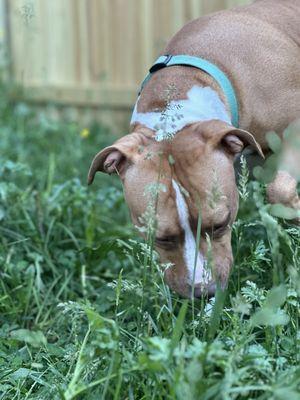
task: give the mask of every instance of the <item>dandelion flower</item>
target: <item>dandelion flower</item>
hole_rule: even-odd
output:
[[[89,129],[85,128],[81,130],[80,134],[81,138],[86,139],[90,134],[90,133]]]

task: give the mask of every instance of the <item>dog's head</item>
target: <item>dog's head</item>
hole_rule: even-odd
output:
[[[178,132],[172,140],[157,142],[153,136],[153,132],[140,126],[136,126],[133,133],[123,137],[114,144],[100,151],[95,157],[90,168],[88,180],[91,184],[96,172],[118,173],[122,181],[126,200],[130,210],[133,223],[140,227],[149,204],[155,208],[156,216],[155,246],[161,257],[161,261],[173,264],[165,272],[165,278],[170,287],[183,296],[190,297],[194,286],[194,293],[196,297],[206,293],[211,296],[214,292],[218,280],[222,286],[226,285],[232,261],[231,238],[231,225],[235,219],[238,207],[238,196],[233,165],[234,157],[243,150],[244,146],[251,145],[261,153],[261,149],[251,134],[219,121],[209,121],[190,125]],[[158,188],[155,200],[151,188]],[[207,268],[211,264],[211,271]]]

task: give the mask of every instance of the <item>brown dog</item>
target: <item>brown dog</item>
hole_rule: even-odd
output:
[[[233,163],[235,156],[250,144],[260,153],[267,150],[266,133],[275,130],[280,136],[289,124],[300,117],[300,0],[258,0],[251,5],[209,15],[188,23],[173,37],[163,53],[174,55],[181,54],[204,58],[220,68],[230,80],[236,92],[239,109],[239,128],[232,126],[230,105],[226,96],[214,78],[198,68],[183,66],[173,66],[158,70],[145,85],[137,102],[132,119],[131,133],[96,155],[91,166],[88,181],[92,182],[97,171],[119,174],[124,186],[125,197],[131,212],[133,224],[140,225],[140,217],[145,212],[149,199],[145,194],[146,186],[159,180],[163,188],[158,194],[157,209],[157,227],[155,244],[162,260],[174,264],[164,272],[167,282],[175,291],[184,296],[191,296],[193,285],[195,295],[199,297],[203,293],[214,293],[216,279],[226,284],[232,262],[231,237],[231,225],[237,216],[238,198]],[[282,164],[274,181],[268,187],[269,200],[273,203],[282,203],[300,210],[300,203],[296,188],[300,172],[299,151],[286,142],[283,153]],[[200,209],[201,215],[201,239],[199,249],[196,248],[196,234]],[[214,261],[212,275],[206,268],[208,249]],[[172,140],[164,140],[164,133],[170,134],[170,126],[173,130]]]

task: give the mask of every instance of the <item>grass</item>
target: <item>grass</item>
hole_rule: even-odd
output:
[[[300,398],[300,366],[299,296],[300,292],[299,254],[300,230],[271,215],[271,209],[265,202],[263,185],[256,182],[249,183],[245,164],[240,186],[241,204],[239,215],[233,229],[233,244],[235,263],[227,292],[218,292],[215,301],[203,298],[192,302],[179,298],[164,285],[158,260],[150,245],[142,242],[130,223],[119,180],[98,174],[95,187],[87,188],[85,179],[90,161],[96,150],[113,141],[109,131],[97,125],[89,127],[89,136],[73,123],[50,121],[43,112],[35,113],[25,104],[9,104],[4,86],[0,93],[0,221],[0,399],[89,399],[208,399],[262,399],[295,400]]]

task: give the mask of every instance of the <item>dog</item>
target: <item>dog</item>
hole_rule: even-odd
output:
[[[165,271],[165,280],[171,288],[184,297],[214,295],[218,281],[222,288],[226,286],[233,261],[231,245],[231,227],[238,212],[238,196],[234,168],[234,159],[249,145],[263,157],[268,151],[266,133],[273,131],[282,137],[285,129],[300,116],[300,0],[257,0],[251,5],[218,12],[189,22],[170,40],[160,58],[143,84],[132,116],[130,133],[98,153],[92,162],[88,177],[88,184],[92,183],[96,172],[117,173],[122,180],[125,198],[129,207],[133,223],[139,226],[149,203],[149,196],[144,193],[149,185],[158,182],[162,185],[156,203],[157,228],[155,234],[155,246],[163,262],[172,263]],[[300,201],[297,192],[297,181],[300,177],[300,151],[288,140],[283,142],[282,160],[276,176],[266,189],[270,203],[281,203],[296,210],[300,210]],[[207,269],[208,257],[212,258],[212,273]],[[202,236],[199,244],[197,238],[197,228]],[[294,138],[299,141],[299,134]]]

